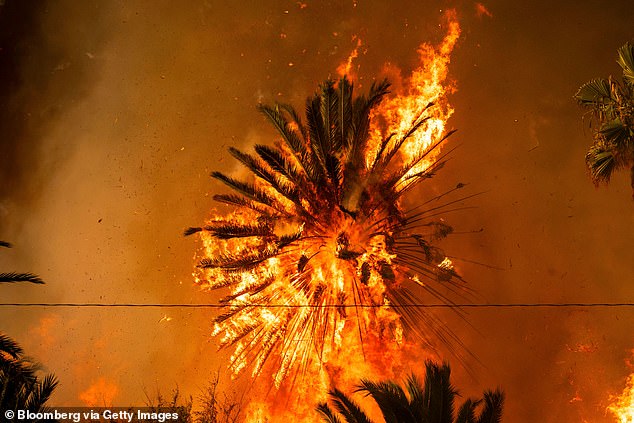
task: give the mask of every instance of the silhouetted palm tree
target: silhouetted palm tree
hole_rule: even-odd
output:
[[[609,181],[614,171],[626,168],[630,168],[632,189],[634,199],[634,46],[628,43],[618,49],[617,62],[623,70],[623,81],[619,82],[611,78],[605,79],[595,79],[583,85],[574,96],[580,104],[589,109],[598,124],[594,132],[594,142],[586,155],[586,162],[592,179],[595,184]]]
[[[32,283],[41,284],[45,283],[37,276],[31,273],[22,273],[9,272],[5,273],[0,273],[0,283],[28,282]],[[12,246],[11,244],[5,241],[0,241],[0,247],[11,248]]]
[[[52,374],[45,375],[42,379],[37,374],[41,366],[25,355],[21,347],[12,338],[0,332],[0,410],[29,410],[34,412],[45,411],[45,404],[58,384],[56,377]],[[40,284],[44,283],[39,277],[31,273],[0,273],[0,283],[28,282]],[[5,241],[0,241],[0,247],[11,248],[11,244]]]
[[[29,410],[35,412],[45,411],[47,402],[59,382],[53,374],[46,375],[42,378],[38,377],[37,373],[40,369],[40,365],[24,355],[22,348],[12,339],[4,334],[0,334],[0,410],[4,411],[9,410]]]
[[[386,423],[500,423],[502,414],[504,397],[503,392],[498,389],[494,391],[485,391],[483,398],[479,400],[467,399],[460,408],[454,420],[454,402],[457,392],[450,382],[450,368],[448,364],[439,366],[427,360],[424,386],[413,374],[407,379],[406,391],[393,381],[375,383],[364,379],[356,391],[371,397],[377,404]],[[329,394],[331,401],[334,405],[335,411],[326,403],[319,404],[317,409],[325,421],[332,423],[373,423],[360,407],[344,393],[335,388]]]

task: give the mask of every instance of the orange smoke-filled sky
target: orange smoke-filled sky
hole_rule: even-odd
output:
[[[487,191],[467,204],[476,207],[446,216],[457,231],[484,230],[454,237],[442,246],[451,255],[486,263],[498,269],[457,262],[458,270],[486,302],[632,302],[634,298],[634,208],[627,173],[617,174],[608,188],[594,189],[585,172],[584,155],[592,134],[572,96],[581,84],[595,77],[620,76],[615,49],[633,39],[634,6],[628,1],[547,2],[469,1],[401,2],[255,2],[29,1],[5,0],[0,5],[0,239],[13,242],[14,249],[0,251],[0,270],[37,272],[48,283],[43,286],[1,285],[1,302],[210,303],[217,297],[197,291],[192,278],[196,240],[182,237],[182,229],[200,224],[214,206],[210,196],[221,188],[208,177],[211,170],[238,170],[225,148],[271,142],[275,134],[254,108],[258,102],[286,101],[298,106],[357,49],[352,67],[362,91],[387,66],[412,71],[420,42],[438,43],[444,35],[442,12],[455,7],[463,31],[449,68],[458,90],[449,98],[455,112],[448,125],[459,130],[447,145],[460,146],[432,184],[439,189],[464,182],[472,192]],[[480,360],[471,364],[475,379],[455,365],[455,384],[468,396],[499,385],[508,393],[504,422],[612,422],[606,411],[610,394],[620,393],[631,369],[625,364],[634,345],[634,309],[469,309],[470,329],[449,314],[443,316]],[[205,309],[0,308],[0,330],[13,337],[61,379],[53,404],[80,405],[82,395],[103,396],[120,405],[144,403],[145,393],[174,388],[195,396],[226,360],[209,337],[213,312]]]

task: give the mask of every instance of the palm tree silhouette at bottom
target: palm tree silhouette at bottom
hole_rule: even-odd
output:
[[[426,369],[424,385],[412,374],[408,377],[405,389],[393,381],[377,382],[362,380],[356,391],[372,398],[378,406],[386,423],[497,423],[501,421],[504,399],[504,394],[499,388],[494,391],[485,391],[481,400],[468,399],[463,403],[454,419],[454,401],[458,393],[450,382],[450,366],[445,363],[440,366],[428,360],[425,364]],[[348,396],[338,389],[335,388],[329,392],[330,402],[334,405],[334,411],[327,402],[319,404],[317,409],[325,421],[332,423],[374,423],[361,408]]]
[[[57,378],[52,374],[47,374],[43,378],[38,374],[42,366],[26,355],[23,350],[15,340],[0,332],[0,410],[4,412],[10,410],[28,410],[34,412],[47,411],[46,403],[58,384]],[[45,284],[38,276],[31,273],[17,273],[13,272],[5,273],[0,272],[0,283],[18,283],[27,282],[39,284]],[[11,244],[0,240],[0,247],[11,248]]]

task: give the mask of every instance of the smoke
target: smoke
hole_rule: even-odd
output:
[[[48,284],[44,286],[2,286],[2,299],[8,302],[213,302],[215,297],[197,292],[191,276],[196,242],[181,237],[182,229],[204,220],[213,204],[209,196],[220,188],[208,178],[210,170],[231,171],[226,146],[247,146],[250,138],[273,139],[273,132],[255,110],[257,102],[284,101],[300,107],[319,82],[335,72],[361,38],[357,87],[364,89],[388,63],[408,71],[416,60],[416,47],[423,41],[437,42],[446,31],[438,28],[443,8],[457,6],[464,33],[449,68],[459,87],[451,102],[456,111],[449,125],[460,129],[450,142],[460,146],[433,184],[449,187],[464,181],[473,192],[488,191],[468,203],[477,208],[447,216],[457,231],[485,229],[482,233],[457,235],[443,248],[457,256],[496,266],[497,270],[455,260],[461,273],[486,302],[594,302],[631,300],[633,293],[632,206],[627,175],[617,175],[608,188],[594,189],[584,172],[583,156],[592,136],[571,98],[579,85],[597,76],[619,75],[615,50],[631,37],[632,12],[630,2],[586,2],[573,6],[542,1],[520,6],[501,1],[479,2],[490,15],[478,17],[476,2],[407,3],[395,8],[385,3],[343,2],[243,4],[208,1],[180,4],[168,2],[30,2],[6,0],[0,10],[0,135],[0,238],[16,244],[14,249],[0,251],[0,269],[37,272]],[[470,330],[449,314],[440,316],[453,326],[482,364],[472,363],[476,381],[454,364],[455,383],[466,397],[499,385],[507,391],[506,422],[611,421],[605,413],[609,393],[619,393],[630,370],[623,364],[634,344],[631,333],[632,312],[624,309],[490,309],[469,311]],[[144,402],[143,388],[168,390],[175,385],[193,395],[225,361],[209,340],[210,310],[143,309],[0,309],[0,330],[14,337],[62,380],[53,402],[77,406],[80,395],[103,378],[124,405]]]

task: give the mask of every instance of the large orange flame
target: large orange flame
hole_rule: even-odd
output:
[[[374,145],[371,149],[375,154],[379,147],[381,140],[387,134],[395,133],[394,140],[399,139],[421,115],[421,111],[425,109],[430,103],[434,105],[425,111],[429,118],[421,129],[417,131],[401,151],[403,162],[415,161],[421,153],[426,151],[444,132],[446,123],[455,110],[448,104],[447,95],[455,92],[456,88],[454,83],[448,79],[448,67],[450,63],[451,54],[460,36],[461,30],[457,19],[455,10],[448,10],[445,15],[448,31],[440,45],[434,46],[428,43],[421,44],[418,49],[419,59],[419,65],[408,78],[403,81],[401,91],[391,98],[384,102],[375,110],[372,129]],[[429,156],[409,173],[416,173],[427,167],[434,157]],[[368,160],[373,158],[370,152]]]

